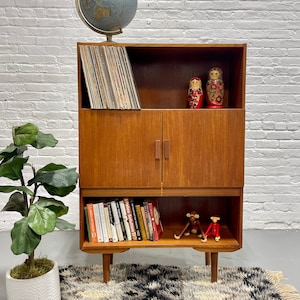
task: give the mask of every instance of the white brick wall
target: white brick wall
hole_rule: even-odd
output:
[[[247,113],[244,227],[250,229],[300,229],[300,65],[300,2],[295,0],[275,1],[264,0],[260,1],[242,0],[231,1],[171,0],[139,0],[138,11],[135,18],[122,34],[114,37],[114,41],[139,42],[198,43],[248,43],[247,78]],[[29,121],[36,122],[44,132],[52,132],[59,139],[59,146],[48,154],[56,156],[58,162],[65,163],[69,166],[77,166],[77,88],[76,41],[105,41],[104,37],[95,33],[85,26],[77,15],[74,0],[0,0],[0,149],[4,148],[10,140],[10,126]],[[78,189],[66,199],[70,209],[69,220],[78,223]],[[13,213],[0,213],[0,230],[8,230],[14,218]],[[6,202],[6,195],[1,194],[0,199],[0,209]]]

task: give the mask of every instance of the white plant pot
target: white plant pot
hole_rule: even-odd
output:
[[[45,274],[41,276],[35,278],[29,279],[15,279],[10,276],[10,269],[6,273],[6,282],[7,300],[37,300],[41,299],[54,300],[61,300],[60,283],[58,265],[54,260],[54,266],[52,270]]]

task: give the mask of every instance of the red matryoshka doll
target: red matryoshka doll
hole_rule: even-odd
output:
[[[223,74],[222,70],[218,67],[212,67],[209,71],[208,76],[209,78],[206,85],[206,92],[207,96],[206,100],[208,109],[209,108],[221,108],[223,107],[224,95],[224,83],[222,78]]]
[[[195,109],[201,108],[203,105],[203,97],[202,82],[200,78],[198,77],[194,77],[192,78],[191,78],[189,83],[188,98],[188,104],[190,108]]]

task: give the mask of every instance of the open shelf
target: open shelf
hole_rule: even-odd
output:
[[[145,45],[137,44],[112,44],[115,46],[125,46],[131,63],[142,109],[183,109],[187,108],[187,93],[190,79],[196,76],[201,78],[203,91],[205,92],[205,86],[208,79],[208,72],[211,67],[218,66],[223,70],[223,79],[225,87],[224,103],[224,107],[229,108],[244,108],[245,87],[246,45],[244,44],[233,45],[229,44],[213,45],[201,45],[197,44],[183,45],[149,44]],[[89,108],[89,102],[85,83],[80,61],[79,59],[79,77],[81,89],[80,93],[80,107],[85,108]],[[92,44],[95,45],[104,45],[102,44]]]
[[[86,229],[81,231],[82,250],[89,252],[100,252],[109,250],[113,252],[121,249],[139,248],[150,247],[154,248],[179,247],[190,247],[205,252],[210,252],[214,251],[221,252],[234,251],[242,247],[242,231],[240,230],[242,217],[242,205],[240,197],[226,197],[157,197],[159,205],[160,215],[164,231],[161,237],[158,241],[151,241],[147,240],[137,241],[129,241],[102,243],[91,243],[87,241],[87,233],[86,224],[82,224]],[[200,238],[194,235],[184,236],[179,240],[174,239],[174,234],[179,234],[184,227],[187,221],[186,212],[196,211],[200,216],[201,228],[203,232],[207,229],[211,216],[216,215],[220,217],[220,232],[221,240],[217,242],[212,238],[209,237],[207,242],[202,242]],[[117,198],[84,197],[83,203],[87,203],[108,202]],[[152,198],[136,198],[136,200],[141,200],[154,199]]]

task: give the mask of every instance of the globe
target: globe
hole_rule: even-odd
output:
[[[137,0],[76,0],[76,5],[78,13],[83,22],[89,27],[93,30],[99,33],[106,35],[108,40],[111,40],[111,36],[122,32],[122,28],[126,27],[130,23],[134,17],[137,9]]]

